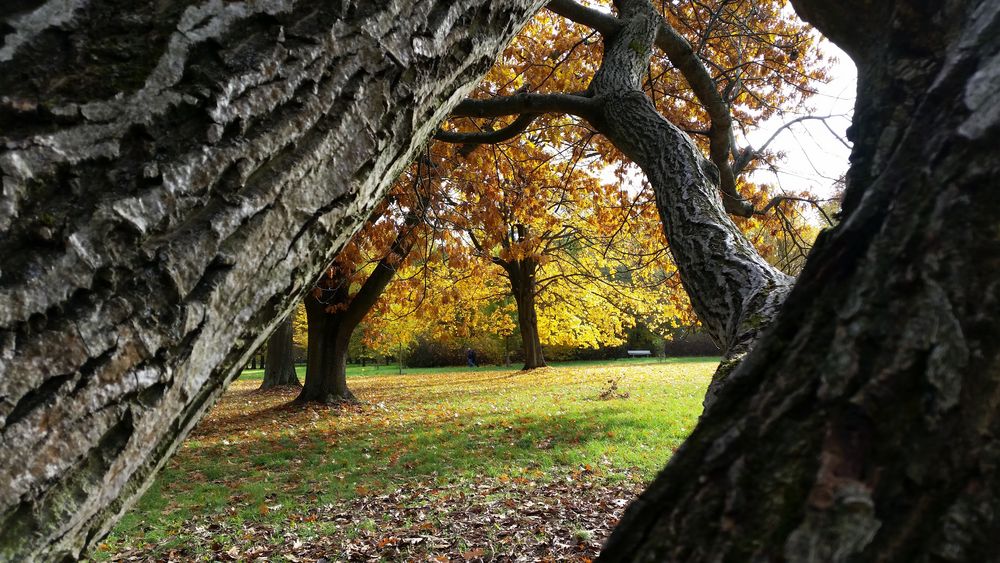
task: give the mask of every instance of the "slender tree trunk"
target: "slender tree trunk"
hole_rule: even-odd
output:
[[[998,179],[1000,175],[1000,32],[1000,3],[986,0],[942,3],[793,0],[797,10],[844,48],[858,64],[860,83],[852,135],[855,142],[841,225],[822,235],[773,326],[733,374],[714,405],[649,489],[630,507],[602,554],[602,561],[964,562],[997,560],[996,539],[1000,534],[1000,250]]]
[[[343,314],[326,312],[327,307],[334,304],[322,302],[310,293],[305,299],[309,336],[305,382],[296,402],[317,402],[327,404],[356,403],[357,399],[347,386],[346,372],[348,347],[353,327],[346,327]]]
[[[527,259],[504,263],[511,286],[511,290],[516,302],[518,321],[524,354],[524,363],[523,370],[529,370],[546,366],[538,330],[538,325],[535,301],[536,294],[535,273],[537,267],[534,261]]]
[[[260,389],[268,389],[285,386],[301,386],[295,370],[293,334],[293,318],[289,315],[274,331],[267,342],[267,355],[263,380]]]
[[[541,4],[540,0],[418,0],[410,2],[180,2],[65,2],[53,0],[4,4],[0,56],[0,392],[0,560],[72,558],[99,538],[142,491],[182,439],[246,363],[249,355],[348,239],[402,169],[412,161],[442,117],[486,71],[504,45]]]

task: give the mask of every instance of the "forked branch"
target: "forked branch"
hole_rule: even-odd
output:
[[[719,170],[720,178],[720,189],[723,194],[723,202],[728,213],[748,217],[753,213],[752,205],[740,196],[736,188],[736,173],[730,163],[730,156],[733,146],[733,130],[729,104],[725,100],[701,59],[697,56],[689,42],[663,19],[658,30],[655,43],[667,56],[670,61],[681,73],[708,114],[711,121],[711,127],[708,133],[710,144],[710,158]]]
[[[739,194],[736,188],[736,177],[757,154],[753,150],[734,151],[734,136],[730,108],[702,60],[697,55],[690,43],[661,16],[655,44],[681,73],[710,118],[711,128],[706,132],[709,139],[709,157],[719,172],[719,186],[726,212],[748,218],[754,214],[753,206]],[[439,131],[435,137],[446,142],[475,144],[501,142],[512,138],[527,128],[538,113],[565,113],[588,119],[600,108],[601,100],[584,94],[545,94],[521,92],[513,95],[488,99],[468,99],[459,104],[452,113],[452,117],[474,117],[483,118],[516,115],[521,117],[500,130],[466,133]],[[546,5],[549,10],[574,22],[596,30],[607,39],[617,34],[623,25],[615,16],[583,5],[573,0],[552,0]],[[730,157],[736,158],[738,162],[734,165]]]

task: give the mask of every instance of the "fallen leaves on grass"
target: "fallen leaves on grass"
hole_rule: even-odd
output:
[[[630,479],[611,486],[592,472],[582,469],[547,480],[485,478],[475,482],[438,486],[427,484],[407,486],[385,494],[359,496],[343,503],[318,506],[283,523],[233,523],[201,515],[185,523],[179,532],[193,539],[183,547],[159,556],[150,555],[157,546],[146,544],[128,546],[110,556],[111,561],[182,561],[205,558],[226,561],[268,561],[282,558],[292,561],[376,561],[393,560],[474,561],[589,561],[598,555],[600,547],[641,485]],[[326,532],[307,539],[298,538],[302,522],[317,523]]]
[[[620,399],[626,399],[630,397],[629,393],[619,391],[618,388],[619,378],[608,379],[608,387],[600,393],[599,398],[603,400]]]
[[[627,504],[660,467],[697,419],[703,394],[716,362],[625,367],[554,368],[531,372],[463,372],[358,378],[350,384],[364,404],[336,408],[293,404],[295,390],[256,391],[257,381],[236,381],[195,429],[146,496],[90,557],[100,561],[375,561],[386,560],[467,561],[584,561],[594,558]],[[608,377],[628,385],[630,401],[594,401]]]

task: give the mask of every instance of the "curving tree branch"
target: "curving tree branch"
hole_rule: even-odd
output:
[[[562,113],[588,118],[593,117],[601,106],[601,101],[580,93],[569,94],[563,93],[546,94],[532,93],[519,93],[509,96],[500,96],[488,99],[467,99],[458,104],[451,113],[451,117],[471,117],[484,118],[523,114]]]
[[[710,158],[719,170],[719,186],[723,196],[723,202],[727,212],[737,215],[747,217],[753,214],[753,206],[738,193],[735,182],[738,172],[734,170],[729,160],[733,144],[732,120],[729,105],[719,92],[716,84],[688,41],[661,17],[661,22],[656,34],[655,45],[665,53],[670,61],[682,74],[697,98],[708,114],[712,124],[708,133],[710,144]]]
[[[475,132],[466,132],[448,131],[439,129],[434,135],[434,139],[450,143],[461,143],[474,147],[480,144],[492,144],[506,141],[524,132],[539,115],[526,113],[521,115],[510,124],[500,129]]]
[[[673,65],[680,71],[709,116],[711,123],[709,130],[685,131],[690,134],[701,134],[709,138],[709,158],[714,167],[705,163],[705,173],[720,190],[725,212],[745,217],[767,213],[784,198],[776,198],[762,209],[757,209],[736,190],[736,179],[760,154],[779,132],[792,124],[808,119],[824,119],[813,116],[799,118],[783,126],[758,151],[749,146],[739,150],[735,150],[732,120],[726,93],[720,93],[716,83],[690,43],[659,14],[654,22],[655,30],[653,44],[664,52]],[[520,115],[515,121],[502,129],[477,132],[437,131],[435,138],[446,142],[466,143],[465,153],[484,143],[499,143],[510,139],[525,131],[540,113],[564,113],[579,116],[593,123],[606,102],[600,95],[594,95],[592,85],[586,93],[532,93],[521,91],[513,95],[486,99],[467,99],[454,109],[452,117],[497,117],[507,115]],[[624,28],[618,17],[583,5],[573,0],[552,0],[546,6],[550,11],[601,33],[607,41],[614,39]]]
[[[551,0],[545,7],[551,11],[576,23],[592,28],[606,37],[614,36],[622,26],[615,16],[585,6],[573,0]]]

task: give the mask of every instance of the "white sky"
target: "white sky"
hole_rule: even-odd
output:
[[[809,191],[821,198],[829,197],[835,189],[834,182],[846,172],[850,150],[846,145],[846,129],[851,123],[856,92],[856,70],[850,58],[832,43],[824,39],[821,47],[828,57],[837,58],[829,72],[830,82],[815,84],[818,93],[807,100],[805,109],[772,118],[760,124],[758,128],[745,137],[737,134],[737,144],[742,147],[748,142],[757,149],[784,124],[804,115],[831,116],[824,121],[808,120],[793,124],[779,133],[767,149],[784,152],[786,156],[777,166],[777,173],[767,170],[759,170],[752,175],[755,181],[772,184],[780,192],[792,192]]]
[[[784,153],[786,157],[776,163],[775,170],[760,170],[753,173],[752,180],[774,186],[774,195],[807,191],[821,199],[831,197],[836,189],[836,182],[848,170],[850,149],[847,145],[846,130],[851,123],[856,92],[856,69],[850,58],[832,42],[821,37],[820,47],[831,64],[828,83],[818,83],[814,85],[817,90],[801,110],[786,112],[758,125],[755,130],[744,136],[741,131],[736,132],[737,149],[749,144],[758,150],[783,125],[799,117],[808,115],[828,117],[823,121],[809,119],[792,125],[780,132],[767,148]],[[585,2],[588,6],[607,12],[611,11],[607,2]],[[790,16],[795,17],[793,8],[789,4],[785,8]],[[638,173],[635,181],[642,182],[642,175]],[[610,179],[610,171],[604,171],[603,175]]]

